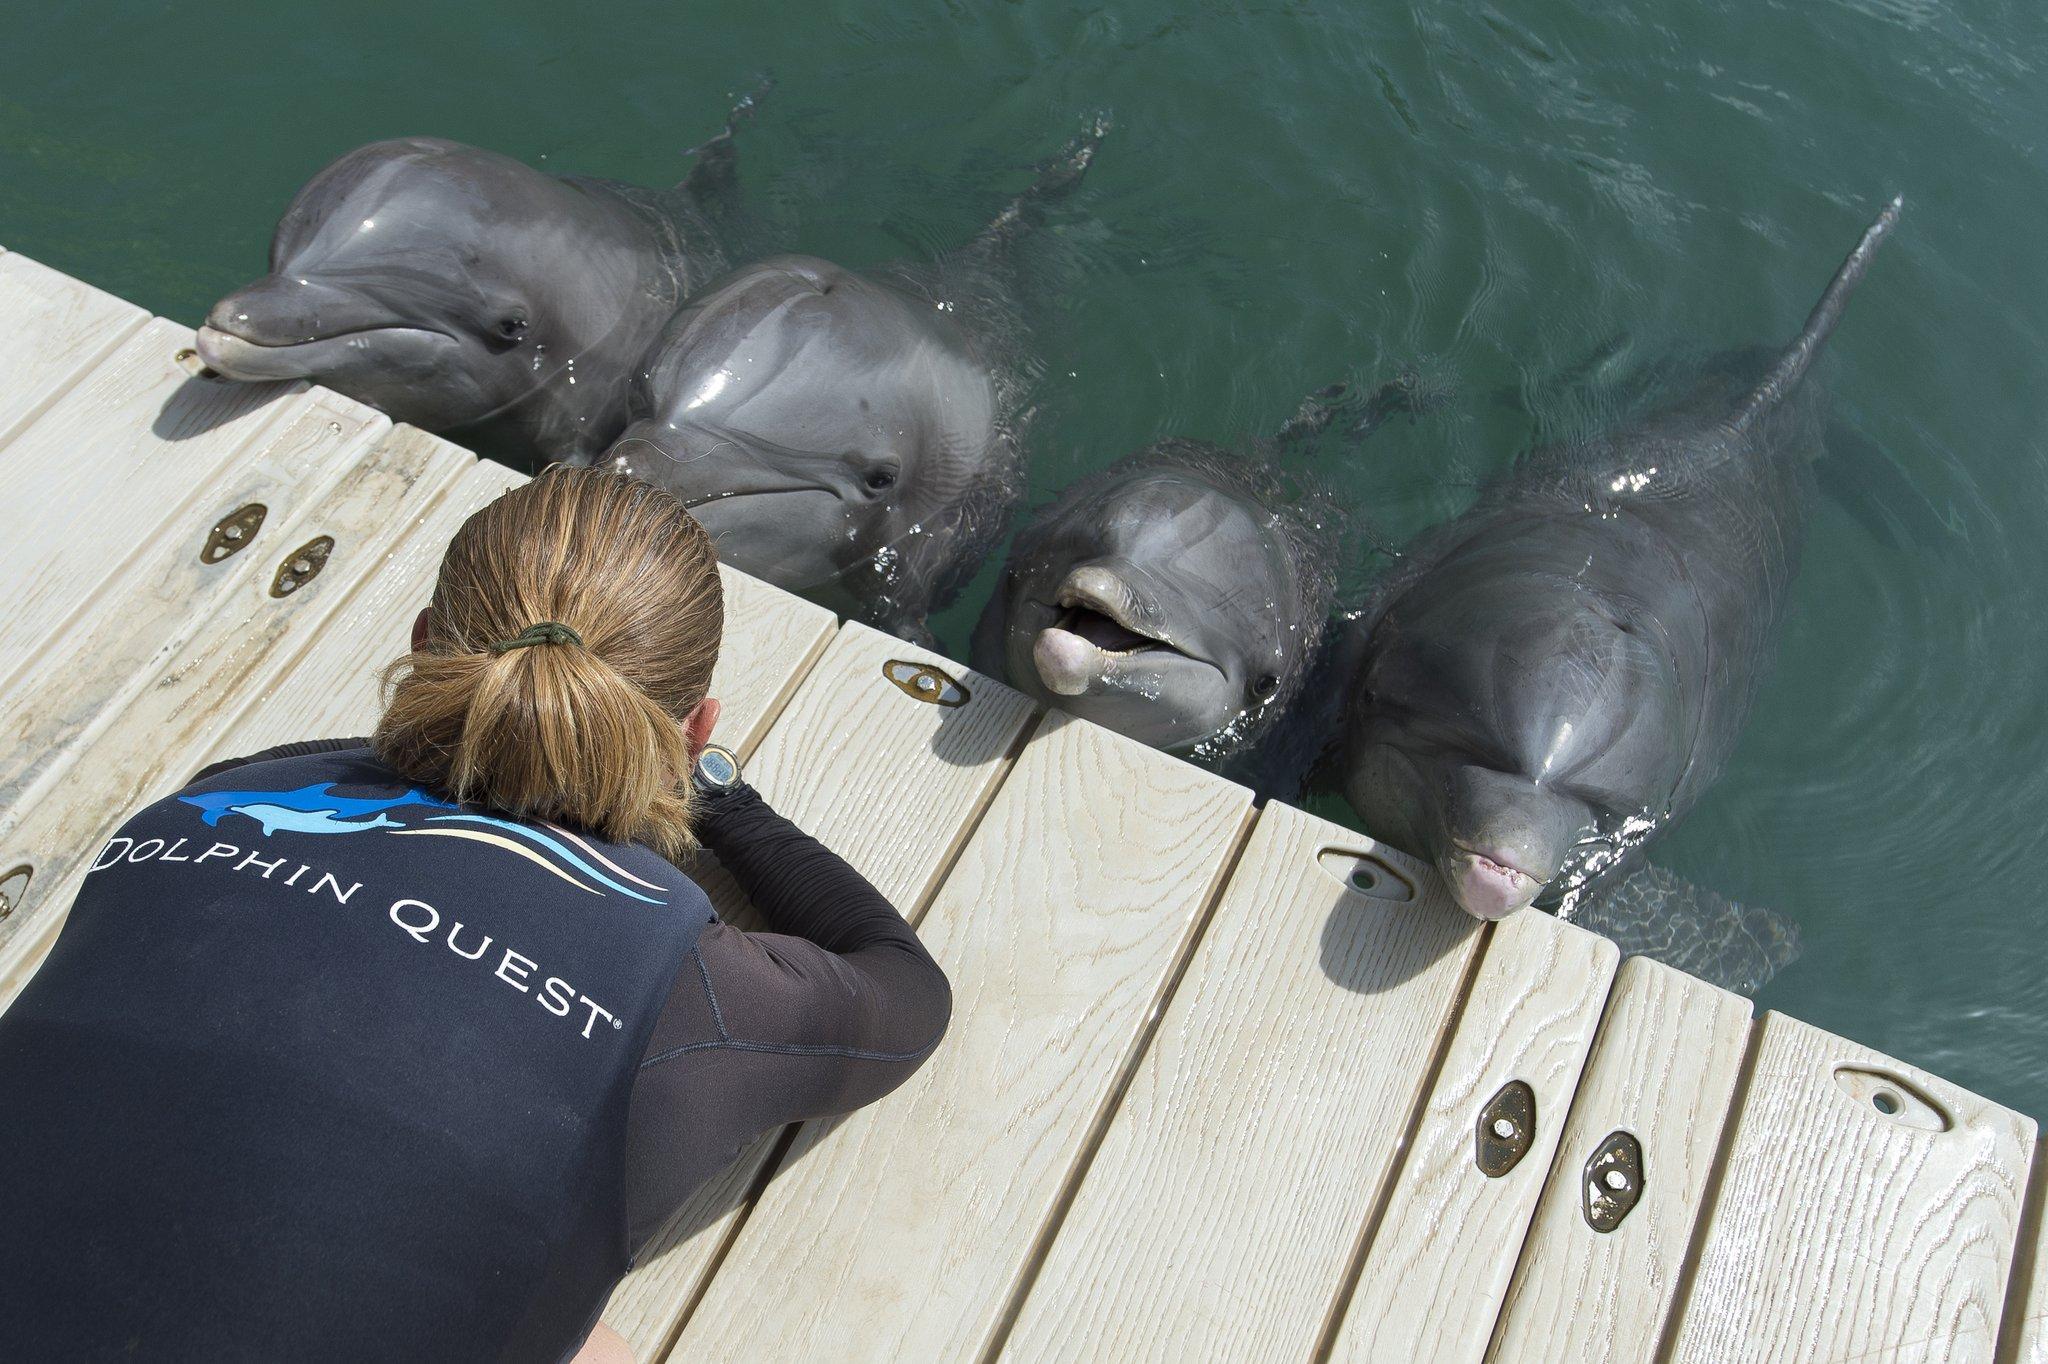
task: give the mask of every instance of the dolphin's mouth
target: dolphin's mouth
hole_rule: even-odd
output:
[[[1074,635],[1102,653],[1113,656],[1125,656],[1156,650],[1186,653],[1164,638],[1145,633],[1134,624],[1135,611],[1123,593],[1111,593],[1088,581],[1071,578],[1056,593],[1054,606],[1060,613],[1050,628]]]
[[[785,477],[759,468],[758,463],[741,459],[742,472],[737,478],[727,466],[731,460],[714,460],[721,450],[731,450],[736,457],[750,454],[745,445],[726,437],[705,448],[686,449],[680,454],[666,442],[644,435],[626,434],[617,439],[604,453],[588,462],[608,464],[626,474],[665,484],[688,510],[715,509],[722,503],[781,494],[821,493],[837,498],[841,491],[827,482],[793,476]],[[688,470],[688,479],[674,472]]]
[[[453,340],[445,332],[398,323],[353,329],[328,335],[276,343],[259,342],[207,324],[196,332],[196,347],[205,364],[227,377],[244,380],[288,379],[312,376],[333,369],[336,361],[354,352],[360,352],[372,338],[396,340],[410,346],[434,346]]]
[[[1032,649],[1033,664],[1046,687],[1057,695],[1081,696],[1130,660],[1142,660],[1150,667],[1208,664],[1161,633],[1153,633],[1141,625],[1141,608],[1129,586],[1104,569],[1086,568],[1069,575],[1054,595],[1054,600],[1041,608],[1052,614],[1052,622],[1039,631]]]
[[[1067,606],[1051,628],[1076,636],[1104,654],[1115,656],[1127,656],[1146,651],[1172,649],[1167,643],[1134,631],[1098,609],[1081,605]]]
[[[680,499],[686,509],[694,512],[706,508],[715,508],[720,504],[743,499],[802,492],[817,492],[837,496],[836,490],[824,484],[810,483],[779,483],[771,485],[729,488],[703,494],[685,496]]]
[[[1468,913],[1483,920],[1498,920],[1530,904],[1542,890],[1545,881],[1509,862],[1454,841],[1442,870],[1454,898]]]

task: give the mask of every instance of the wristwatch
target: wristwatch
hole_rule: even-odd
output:
[[[737,788],[742,782],[740,764],[735,754],[729,749],[717,744],[707,744],[701,751],[692,768],[691,781],[693,788],[699,796],[715,799]]]

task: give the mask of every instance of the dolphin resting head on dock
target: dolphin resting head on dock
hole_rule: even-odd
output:
[[[329,164],[298,192],[274,232],[268,274],[218,301],[197,336],[200,357],[219,374],[238,380],[311,379],[433,432],[457,434],[509,457],[533,460],[601,449],[624,421],[624,387],[639,355],[687,293],[727,267],[707,197],[730,192],[729,174],[655,191],[605,180],[553,177],[498,153],[439,138],[407,137],[364,145]],[[730,146],[718,141],[714,163],[729,170]]]
[[[1046,202],[1079,182],[1108,126],[1099,119],[974,239],[932,263],[904,263],[856,273],[811,256],[779,255],[744,266],[698,295],[670,321],[641,364],[629,397],[630,423],[602,458],[607,464],[674,492],[710,530],[725,563],[907,638],[929,641],[925,617],[954,596],[999,537],[1023,492],[1021,445],[1030,370],[1011,250]]]
[[[1685,398],[1625,427],[1529,452],[1464,514],[1420,537],[1359,619],[1342,765],[1346,794],[1370,833],[1434,862],[1457,902],[1476,917],[1495,920],[1540,902],[1643,952],[1739,989],[1754,989],[1794,952],[1797,937],[1771,914],[1730,903],[1642,865],[1643,847],[1684,815],[1726,764],[1771,656],[1798,560],[1824,424],[1825,399],[1809,372],[1900,207],[1891,202],[1837,273],[1797,338],[1781,352],[1725,356]]]

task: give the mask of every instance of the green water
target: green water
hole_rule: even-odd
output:
[[[1453,512],[1530,437],[1531,417],[1501,390],[1544,412],[1554,375],[1621,334],[1645,357],[1672,343],[1742,344],[1786,337],[1884,194],[1907,194],[1907,219],[1856,301],[1827,364],[1839,415],[1883,451],[1952,529],[1889,548],[1833,504],[1818,513],[1778,664],[1731,769],[1659,858],[1695,881],[1790,912],[1806,929],[1807,952],[1762,1001],[2048,1116],[2048,953],[2038,880],[2048,881],[2048,617],[2035,594],[2048,580],[2048,388],[2041,383],[2048,312],[2048,11],[2035,0],[1638,0],[1625,6],[920,4],[537,6],[20,6],[0,33],[0,242],[187,323],[262,268],[271,225],[295,188],[334,154],[373,138],[426,132],[484,144],[551,169],[665,183],[761,71],[779,82],[742,142],[748,192],[786,244],[859,266],[964,238],[1094,108],[1114,111],[1114,136],[1046,245],[1046,293],[1033,300],[1046,371],[1033,450],[1036,496],[1163,433],[1230,439],[1272,429],[1313,387],[1415,367],[1454,396],[1444,413],[1392,429],[1321,471],[1394,539]],[[956,653],[988,587],[987,575],[938,628]]]

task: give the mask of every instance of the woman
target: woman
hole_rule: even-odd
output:
[[[939,1041],[951,1009],[947,982],[908,926],[856,871],[771,811],[709,739],[719,708],[707,693],[722,628],[721,587],[709,538],[670,495],[605,470],[552,468],[471,517],[452,542],[373,739],[296,744],[206,770],[188,788],[134,815],[96,859],[49,961],[0,1020],[1,1359],[563,1359],[578,1352],[619,1275],[694,1190],[761,1131],[872,1102],[906,1079]],[[672,863],[702,839],[779,934],[745,934],[718,920],[700,889]]]

